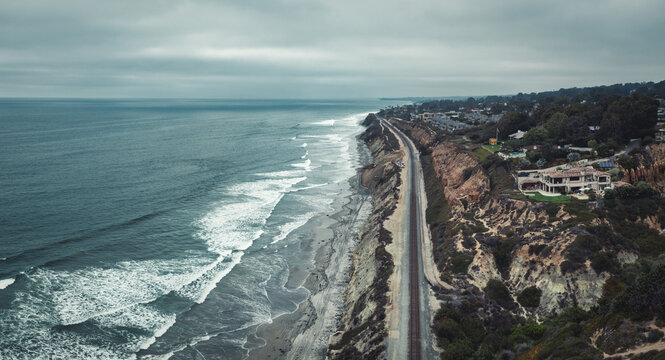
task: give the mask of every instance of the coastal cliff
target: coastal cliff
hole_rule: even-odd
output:
[[[454,141],[427,128],[392,119],[419,146],[428,199],[427,220],[432,237],[434,257],[444,280],[452,285],[454,289],[438,291],[437,296],[442,305],[433,326],[444,359],[480,358],[525,359],[583,358],[593,359],[605,357],[632,358],[632,354],[642,354],[649,360],[654,352],[665,349],[663,338],[664,323],[648,309],[660,306],[640,293],[659,292],[656,278],[665,268],[661,254],[665,249],[663,230],[665,208],[661,199],[665,149],[662,145],[649,146],[640,155],[638,166],[626,175],[635,186],[626,186],[586,201],[572,199],[563,203],[541,202],[527,199],[515,189],[510,162],[501,159],[479,146],[460,139]]]
[[[539,315],[552,315],[569,306],[579,306],[585,309],[591,308],[602,295],[602,286],[608,277],[607,273],[595,273],[589,262],[572,271],[560,270],[566,259],[565,253],[581,231],[578,227],[557,231],[561,218],[569,220],[572,216],[559,205],[555,209],[544,204],[509,198],[492,194],[492,182],[497,182],[474,156],[458,144],[446,141],[435,144],[432,135],[419,128],[401,123],[400,127],[408,132],[422,147],[431,159],[429,164],[437,178],[447,205],[448,218],[446,223],[429,224],[436,248],[437,261],[441,271],[457,275],[454,282],[462,289],[470,285],[483,290],[491,279],[498,279],[503,281],[514,299],[526,288],[536,286],[543,292],[538,307],[518,309],[524,313]],[[623,259],[627,261],[636,258],[630,253],[625,253]],[[549,212],[555,211],[550,221]]]
[[[665,257],[656,257],[664,251],[665,204],[659,192],[660,146],[649,147],[641,153],[651,164],[647,170],[638,170],[647,163],[643,158],[633,173],[654,183],[653,188],[643,182],[604,192],[605,196],[582,201],[573,199],[556,203],[530,200],[515,190],[510,161],[502,160],[481,147],[460,139],[454,141],[425,127],[391,119],[392,123],[410,137],[419,149],[427,199],[426,217],[432,241],[432,254],[443,281],[453,286],[438,289],[435,294],[441,305],[432,325],[442,359],[476,358],[481,359],[543,359],[570,358],[572,354],[591,359],[613,356],[623,358],[665,350],[665,323],[647,309],[660,307],[659,287],[650,285],[665,273]],[[373,155],[374,163],[365,166],[361,175],[363,185],[372,191],[373,210],[363,229],[352,257],[353,267],[345,296],[344,313],[340,320],[339,329],[330,339],[328,357],[332,359],[379,358],[384,355],[387,332],[386,322],[390,275],[393,271],[391,221],[400,192],[398,140],[371,115],[365,121],[368,130],[361,136]]]
[[[371,151],[374,161],[363,168],[361,176],[362,185],[373,191],[372,200],[373,209],[360,233],[357,245],[352,256],[352,267],[349,283],[345,294],[344,311],[339,324],[339,329],[331,338],[327,356],[332,359],[352,359],[379,358],[385,351],[384,340],[387,334],[385,323],[385,306],[387,302],[388,278],[393,270],[393,260],[386,248],[392,241],[392,235],[384,228],[384,222],[394,211],[397,201],[398,188],[400,184],[399,167],[394,163],[397,156],[395,151],[399,149],[398,141],[391,132],[381,126],[374,114],[370,114],[363,123],[368,128],[361,137]]]

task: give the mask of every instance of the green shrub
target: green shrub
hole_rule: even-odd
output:
[[[654,356],[652,360],[665,360],[665,351],[662,351],[660,352]]]
[[[537,340],[541,339],[545,332],[547,328],[545,325],[536,323],[531,323],[515,328],[511,333],[511,337],[525,337],[533,340]]]
[[[552,203],[546,203],[543,207],[543,208],[547,214],[550,219],[555,219],[558,212],[560,208],[560,205]]]
[[[460,274],[466,274],[469,266],[473,260],[474,256],[470,255],[470,254],[458,252],[453,255],[450,262],[452,272]]]
[[[643,269],[641,275],[616,298],[615,309],[629,315],[634,319],[645,320],[651,320],[655,314],[661,319],[665,318],[665,281],[665,265],[659,265],[652,268]]]
[[[590,314],[582,309],[577,307],[567,307],[569,308],[564,308],[562,312],[554,319],[552,321],[555,325],[562,326],[571,323],[577,324],[590,318]]]
[[[582,224],[590,223],[593,219],[597,218],[597,215],[587,208],[587,202],[575,199],[571,199],[569,202],[564,205],[564,210],[573,216],[571,222],[576,223],[584,223]]]
[[[621,293],[625,288],[625,284],[621,280],[614,276],[608,278],[603,286],[602,298],[608,300],[613,299]]]
[[[526,288],[518,295],[517,300],[522,306],[527,307],[538,307],[540,303],[540,299],[543,292],[535,286],[531,286]]]
[[[518,242],[513,238],[509,238],[502,241],[499,245],[494,248],[492,253],[494,257],[497,267],[500,273],[505,277],[507,274],[513,259],[512,252]]]
[[[506,309],[511,309],[515,308],[515,304],[511,296],[509,291],[502,281],[495,279],[491,279],[488,283],[484,290],[487,297],[493,300]]]
[[[471,357],[476,352],[479,345],[487,340],[494,341],[492,337],[488,337],[483,325],[475,311],[477,306],[466,301],[461,303],[459,309],[450,305],[444,305],[437,313],[434,320],[434,331],[437,336],[439,345],[446,350],[441,355],[441,359],[462,359]]]
[[[593,254],[591,258],[591,267],[599,274],[604,271],[606,271],[614,273],[619,269],[620,265],[616,258],[616,255],[612,252],[598,252]]]
[[[472,343],[467,339],[456,341],[457,342],[452,343],[445,347],[445,351],[441,355],[441,360],[454,360],[465,359],[471,356],[475,351]]]

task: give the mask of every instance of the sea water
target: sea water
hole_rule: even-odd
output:
[[[309,294],[304,288],[285,286],[291,270],[303,266],[302,243],[309,240],[297,231],[313,217],[331,213],[333,200],[346,188],[361,163],[357,139],[365,114],[390,104],[376,100],[343,101],[241,100],[70,100],[5,99],[0,104],[0,358],[112,358],[244,358],[253,345],[249,339],[258,326],[283,313],[292,312]]]

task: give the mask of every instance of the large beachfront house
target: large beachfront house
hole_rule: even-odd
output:
[[[611,177],[608,173],[596,170],[592,167],[580,167],[563,170],[537,171],[529,173],[526,172],[518,174],[518,186],[521,191],[539,191],[546,194],[568,194],[588,190],[601,191],[605,189],[613,187]]]

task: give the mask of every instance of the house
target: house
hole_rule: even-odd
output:
[[[454,119],[459,118],[460,114],[459,112],[453,111],[449,111],[444,114],[450,118]]]
[[[655,134],[655,141],[658,142],[664,142],[665,140],[665,127],[658,129]]]
[[[593,149],[589,147],[579,147],[569,146],[568,149],[570,151],[574,151],[582,153],[592,153],[593,151]]]
[[[509,139],[514,139],[518,140],[523,139],[523,138],[526,133],[526,132],[519,130],[516,131],[518,132],[508,135]]]
[[[529,177],[523,178],[517,177],[518,187],[521,191],[538,191],[547,195],[567,194],[587,190],[601,191],[608,188],[612,188],[611,176],[608,173],[596,170],[592,167],[579,167],[563,170],[554,170],[533,172]]]
[[[444,119],[440,119],[437,123],[438,126],[444,130],[451,131],[453,131],[461,129],[465,129],[471,127],[470,125],[458,121],[452,120]]]

